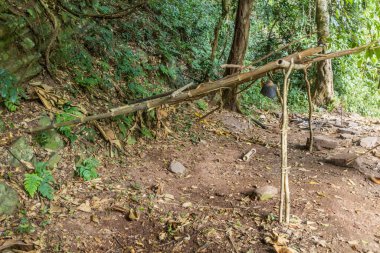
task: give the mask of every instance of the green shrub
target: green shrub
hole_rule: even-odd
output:
[[[20,96],[22,92],[21,88],[16,87],[16,80],[14,76],[10,74],[7,70],[3,69],[0,68],[0,92],[2,100],[2,101],[8,110],[12,112],[16,111],[19,104]]]

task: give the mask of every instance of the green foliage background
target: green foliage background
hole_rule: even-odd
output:
[[[57,43],[51,55],[51,60],[55,68],[69,73],[77,85],[91,92],[106,91],[116,84],[120,85],[128,100],[146,97],[179,87],[192,81],[199,82],[222,77],[223,72],[220,65],[226,62],[231,44],[234,26],[234,15],[237,1],[232,1],[229,17],[222,25],[215,59],[211,62],[210,58],[214,29],[221,14],[221,0],[149,0],[144,7],[121,19],[100,19],[75,15],[71,13],[88,14],[111,14],[134,5],[139,1],[104,0],[78,1],[59,0],[71,12],[66,11],[58,5],[51,5],[62,24]],[[256,0],[254,6],[251,20],[250,41],[245,61],[247,65],[274,50],[295,40],[300,41],[262,61],[254,64],[259,66],[285,55],[316,45],[315,1],[307,0]],[[372,116],[380,116],[379,71],[380,50],[363,54],[349,56],[333,60],[335,86],[337,97],[335,105],[345,107],[346,110]],[[331,2],[330,11],[331,42],[327,45],[329,51],[345,49],[379,39],[380,23],[380,3],[376,0],[340,0]],[[257,83],[241,95],[242,107],[246,113],[251,113],[251,108],[268,109],[278,109],[278,103],[267,100],[260,95]],[[306,111],[306,102],[305,87],[302,74],[296,72],[292,77],[292,88],[289,102],[292,110],[302,112]],[[5,72],[0,72],[0,85],[3,101],[11,111],[18,105],[19,94]],[[29,6],[26,12],[29,19],[35,18],[43,12],[37,3]],[[48,23],[39,22],[34,33],[43,34],[52,29]],[[274,82],[281,86],[282,74],[274,74]],[[11,22],[25,25],[26,19],[19,17]],[[310,69],[311,84],[315,84],[315,69]]]

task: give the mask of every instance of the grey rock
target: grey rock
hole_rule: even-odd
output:
[[[173,172],[173,173],[181,175],[185,173],[186,171],[186,167],[181,163],[175,160],[173,160],[170,165],[169,167],[169,171]]]
[[[62,157],[57,153],[53,153],[50,157],[48,161],[47,162],[47,167],[52,169],[56,167],[57,167],[58,164]]]
[[[357,159],[357,155],[352,153],[343,153],[341,154],[337,154],[327,159],[327,162],[337,166],[343,167],[352,168],[358,167]]]
[[[20,204],[18,195],[16,191],[12,188],[4,183],[0,183],[0,215],[10,215],[15,212],[15,211],[19,205]]]
[[[33,148],[29,145],[29,140],[25,137],[20,137],[10,148],[11,153],[12,151],[12,155],[10,159],[10,164],[15,167],[19,166],[21,165],[19,161],[20,160],[28,162],[31,162],[33,157],[34,157],[34,152]]]
[[[49,130],[47,134],[48,137],[46,143],[44,143],[43,148],[49,151],[58,151],[64,147],[65,145],[65,144],[60,135],[56,130]]]
[[[338,147],[339,146],[339,142],[336,140],[326,136],[315,136],[314,138],[313,145],[316,150],[330,149],[334,149]],[[310,141],[308,137],[307,142],[307,146]]]
[[[365,137],[360,140],[360,146],[364,147],[365,148],[371,148],[375,147],[378,141],[378,137]]]
[[[342,133],[344,134],[340,134],[340,138],[345,139],[349,139],[350,140],[354,138],[354,135],[350,134],[346,134]]]
[[[271,199],[278,195],[278,190],[277,188],[273,186],[268,185],[266,186],[260,187],[255,189],[253,192],[254,197],[255,197],[260,200],[263,201]]]
[[[361,133],[357,130],[349,128],[338,128],[337,132],[343,134],[347,134],[356,135]]]
[[[356,122],[350,121],[348,123],[348,127],[357,127],[360,125]]]
[[[62,139],[59,133],[55,130],[49,130],[39,134],[45,134],[46,140],[43,144],[43,148],[44,148],[49,151],[57,151],[61,149],[65,146],[65,144]],[[46,126],[51,124],[51,121],[49,117],[45,116],[40,118],[39,123],[40,126]]]

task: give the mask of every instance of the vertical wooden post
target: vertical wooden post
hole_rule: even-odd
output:
[[[284,80],[282,99],[282,119],[281,142],[281,194],[280,211],[279,220],[282,224],[284,221],[284,213],[285,215],[285,222],[289,224],[290,218],[290,194],[288,174],[289,174],[289,170],[287,158],[287,148],[288,114],[287,101],[288,97],[289,83],[289,77],[293,69],[294,65],[294,61],[295,60],[291,59],[291,64],[287,71],[285,75]]]
[[[309,142],[309,151],[312,152],[313,152],[313,147],[314,137],[312,125],[312,120],[313,106],[311,94],[311,88],[310,83],[308,78],[307,69],[304,69],[304,77],[307,89],[308,98],[309,108],[309,129],[310,133]]]

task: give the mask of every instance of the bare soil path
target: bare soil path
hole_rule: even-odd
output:
[[[29,235],[13,235],[13,238],[28,239],[38,244],[42,252],[275,252],[272,245],[265,239],[278,234],[288,240],[288,245],[299,252],[380,252],[380,187],[369,180],[367,175],[379,175],[380,161],[376,152],[365,155],[361,169],[340,167],[328,163],[324,160],[335,153],[350,152],[362,152],[366,149],[359,146],[357,141],[364,136],[380,136],[380,121],[371,121],[357,116],[345,119],[363,132],[348,141],[340,138],[336,122],[341,117],[332,115],[320,116],[316,123],[316,134],[326,135],[339,141],[339,147],[333,150],[316,151],[311,154],[304,148],[308,135],[304,119],[295,117],[291,124],[289,162],[292,168],[290,177],[292,218],[290,226],[282,227],[276,223],[279,203],[278,196],[266,201],[257,200],[250,195],[256,187],[270,185],[278,187],[280,178],[280,157],[278,119],[267,114],[264,120],[273,130],[266,130],[250,125],[247,118],[226,112],[214,114],[190,128],[179,122],[172,122],[170,128],[179,130],[169,137],[142,141],[128,148],[128,156],[109,157],[106,149],[99,146],[90,147],[85,143],[67,148],[62,152],[63,158],[54,174],[61,185],[46,214],[42,214],[43,207],[50,204],[34,200],[24,200],[29,218],[38,226],[37,231]],[[78,151],[96,155],[101,161],[100,178],[86,183],[73,177],[73,160]],[[186,168],[185,174],[180,176],[168,171],[171,160],[180,161]],[[241,157],[253,147],[257,152],[249,162],[242,162]],[[43,220],[49,220],[45,227],[40,226]]]

